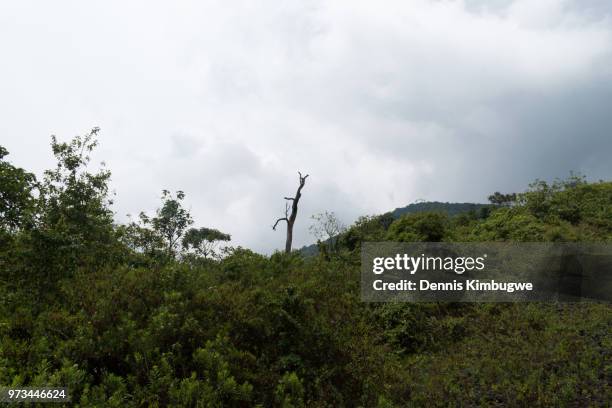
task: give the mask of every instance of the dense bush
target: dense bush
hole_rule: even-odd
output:
[[[394,221],[390,215],[363,217],[338,238],[339,251],[306,258],[297,253],[264,256],[243,248],[230,248],[213,256],[190,245],[177,245],[192,221],[181,205],[183,193],[164,193],[161,208],[153,219],[145,216],[128,225],[114,225],[109,205],[106,169],[94,174],[87,172],[88,153],[95,145],[95,132],[67,143],[52,142],[59,165],[41,180],[4,160],[8,152],[0,148],[0,385],[68,386],[76,406],[268,406],[291,407],[320,406],[600,406],[610,401],[610,365],[612,315],[610,305],[498,304],[366,304],[359,299],[359,249],[361,242],[388,239],[402,241],[610,241],[612,237],[612,183],[586,183],[581,177],[551,184],[537,182],[512,204],[451,217],[437,213],[408,214]]]

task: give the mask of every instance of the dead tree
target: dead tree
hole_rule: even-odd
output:
[[[286,201],[285,216],[276,220],[275,225],[272,227],[274,231],[280,221],[285,221],[287,225],[286,240],[285,252],[290,254],[292,246],[293,229],[294,225],[297,215],[298,207],[298,203],[301,197],[301,191],[305,184],[306,179],[309,175],[302,176],[302,174],[298,171],[299,179],[299,185],[295,197],[283,197]],[[290,207],[289,202],[292,202]],[[290,208],[291,212],[289,213]]]

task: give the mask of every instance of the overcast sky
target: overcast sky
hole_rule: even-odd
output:
[[[184,190],[197,225],[218,228],[233,235],[233,243],[266,252],[284,247],[284,231],[272,232],[271,225],[284,211],[283,196],[294,195],[298,170],[309,173],[296,226],[295,247],[314,241],[307,231],[310,215],[325,210],[334,211],[348,224],[360,215],[380,213],[420,200],[483,202],[492,191],[521,191],[536,178],[550,179],[567,176],[570,170],[581,171],[591,179],[612,179],[612,4],[609,0],[449,1],[168,1],[19,1],[0,3],[0,143],[9,149],[11,162],[38,173],[54,164],[49,145],[51,133],[64,140],[98,125],[102,130],[94,161],[105,161],[112,171],[117,219],[158,206],[161,189]]]

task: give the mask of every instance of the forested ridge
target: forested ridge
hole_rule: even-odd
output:
[[[524,192],[457,214],[433,211],[362,217],[335,238],[335,246],[322,246],[317,256],[305,257],[298,251],[265,256],[244,248],[231,246],[231,236],[195,221],[182,204],[187,192],[162,191],[159,209],[153,215],[141,214],[125,225],[114,221],[109,183],[111,175],[108,169],[91,170],[89,154],[95,149],[98,129],[64,143],[52,138],[51,147],[58,164],[39,178],[12,164],[8,150],[0,148],[0,386],[67,386],[75,406],[325,407],[484,406],[606,406],[612,399],[612,307],[608,304],[585,303],[475,304],[447,303],[413,304],[370,304],[359,301],[360,244],[365,241],[429,241],[610,242],[612,238],[612,181],[588,182],[579,175],[551,182],[536,180]],[[230,244],[219,250],[219,242]]]

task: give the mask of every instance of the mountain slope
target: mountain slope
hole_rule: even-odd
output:
[[[448,214],[451,217],[463,213],[474,211],[478,212],[480,209],[488,206],[488,204],[472,203],[453,203],[433,201],[429,202],[422,201],[410,204],[404,207],[397,208],[390,212],[389,214],[395,219],[407,214],[422,212],[440,212]],[[318,251],[317,243],[300,248],[299,252],[306,256],[312,256],[317,255]]]

